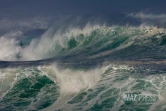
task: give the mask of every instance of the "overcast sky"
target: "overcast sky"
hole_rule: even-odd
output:
[[[75,15],[94,14],[104,14],[119,13],[117,12],[124,13],[137,12],[141,11],[157,13],[166,13],[166,9],[165,4],[166,6],[166,0],[0,0],[0,17],[12,16],[13,17],[21,17],[40,16],[49,16],[68,15]]]

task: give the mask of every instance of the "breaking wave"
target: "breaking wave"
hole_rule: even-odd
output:
[[[39,34],[37,30],[35,34],[25,35],[24,32],[12,33],[0,37],[0,53],[1,67],[6,61],[9,65],[12,64],[16,65],[21,64],[17,67],[6,67],[0,69],[0,110],[21,111],[21,110],[34,111],[40,110],[49,111],[59,110],[66,111],[105,111],[109,110],[113,111],[120,110],[118,111],[131,110],[158,110],[162,111],[166,108],[164,99],[166,90],[165,85],[165,61],[164,61],[166,53],[166,30],[160,27],[140,25],[142,26],[118,26],[96,25],[87,24],[85,27],[71,27],[59,29],[55,28],[55,26]],[[132,93],[151,94],[157,97],[156,101],[148,102],[139,102],[125,101],[123,95],[128,92]],[[33,66],[33,64],[37,64],[37,60],[44,61],[43,65]],[[20,67],[19,66],[30,63],[30,61],[32,66]],[[51,62],[51,64],[44,64],[47,61]],[[144,67],[147,65],[151,67]]]
[[[112,54],[112,57],[115,57],[115,53],[126,51],[126,53],[122,56],[127,56],[132,58],[137,57],[137,55],[131,56],[134,54],[141,52],[144,58],[147,56],[154,58],[154,56],[161,56],[165,51],[165,29],[152,26],[141,26],[137,27],[127,26],[113,26],[109,27],[104,25],[103,26],[97,25],[91,25],[87,24],[84,28],[71,28],[55,30],[51,28],[42,35],[38,37],[24,37],[19,40],[14,38],[10,39],[4,36],[0,38],[1,47],[0,50],[1,54],[0,55],[1,60],[11,61],[9,60],[17,61],[38,60],[58,57],[61,56],[81,56],[87,58],[94,58],[101,57]],[[133,53],[129,53],[130,50]]]

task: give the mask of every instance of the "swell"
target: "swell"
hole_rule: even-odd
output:
[[[4,38],[5,37],[0,38],[0,42],[2,43],[3,48],[0,48],[1,52],[0,55],[1,63],[0,61],[1,67],[14,67],[23,66],[21,67],[27,66],[44,65],[51,64],[55,62],[62,64],[67,64],[73,66],[83,67],[88,66],[96,66],[102,64],[107,61],[108,62],[112,62],[119,61],[119,63],[124,61],[128,61],[128,64],[135,64],[131,61],[142,61],[138,64],[146,64],[148,60],[151,61],[165,60],[166,56],[166,38],[165,29],[159,28],[152,26],[141,26],[137,27],[125,26],[109,26],[89,25],[89,24],[83,28],[78,28],[70,27],[64,30],[60,29],[55,31],[54,28],[51,28],[47,31],[40,37],[31,37],[27,41],[28,37],[19,40]],[[157,63],[157,62],[153,64],[166,64],[161,62]],[[147,61],[145,62],[142,60],[147,60]]]

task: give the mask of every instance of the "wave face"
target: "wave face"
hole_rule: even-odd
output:
[[[165,77],[166,33],[165,29],[152,26],[147,26],[143,25],[139,26],[117,26],[95,25],[88,24],[84,27],[79,28],[77,27],[71,27],[59,29],[52,27],[46,31],[44,30],[36,30],[25,34],[24,32],[10,33],[1,37],[0,38],[0,65],[8,64],[4,67],[0,68],[0,110],[21,111],[23,110],[28,111],[36,111],[40,110],[47,111],[81,111],[108,111],[106,110],[117,111],[138,110],[143,111],[148,110],[150,111],[155,110],[162,111],[166,109],[166,100],[162,98],[166,98]],[[126,93],[138,94],[142,99],[133,100],[133,97],[126,100],[125,95]],[[147,95],[152,96],[154,101],[145,100]],[[12,35],[17,37],[8,37]],[[14,65],[17,67],[10,67]],[[20,67],[24,65],[27,67]]]
[[[24,37],[19,40],[13,38],[11,39],[3,37],[0,38],[1,47],[0,52],[1,50],[0,59],[2,60],[11,61],[24,61],[39,60],[51,58],[60,57],[82,56],[84,58],[96,58],[103,57],[109,55],[113,58],[120,58],[124,59],[124,55],[127,58],[139,59],[147,57],[152,58],[163,56],[164,58],[165,48],[165,29],[152,26],[141,26],[137,27],[125,26],[112,26],[112,27],[96,25],[87,25],[83,28],[71,28],[55,30],[54,28],[51,28],[42,35],[38,37],[35,35],[28,37]],[[137,54],[141,52],[139,56]],[[35,32],[38,33],[40,32]]]

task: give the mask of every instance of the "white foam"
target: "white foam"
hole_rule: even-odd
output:
[[[0,99],[1,99],[9,92],[7,91],[11,91],[9,90],[14,86],[12,85],[16,82],[17,78],[17,74],[18,72],[17,71],[19,70],[15,69],[3,69],[5,70],[1,69],[0,72]]]
[[[0,37],[0,60],[9,60],[9,61],[13,60],[17,60],[17,57],[16,57],[19,52],[21,48],[18,46],[17,45],[17,41],[13,38],[11,39],[3,37]]]
[[[60,69],[55,65],[54,64],[53,69],[55,75],[56,76],[52,75],[47,74],[50,76],[54,79],[59,86],[60,88],[60,97],[54,104],[49,107],[43,110],[48,111],[48,110],[51,111],[57,109],[64,105],[67,100],[69,100],[75,95],[81,92],[82,91],[86,91],[88,89],[92,88],[98,83],[101,78],[102,70],[100,69],[93,69],[85,71],[84,70],[80,70],[64,69]]]
[[[96,69],[85,71],[78,70],[77,72],[77,70],[75,71],[70,69],[66,69],[60,70],[56,67],[54,67],[54,69],[56,76],[57,81],[60,86],[61,90],[61,93],[67,94],[70,93],[79,93],[81,90],[86,89],[92,88],[92,87],[97,84],[96,83],[100,80],[101,74],[102,73],[100,69]]]

